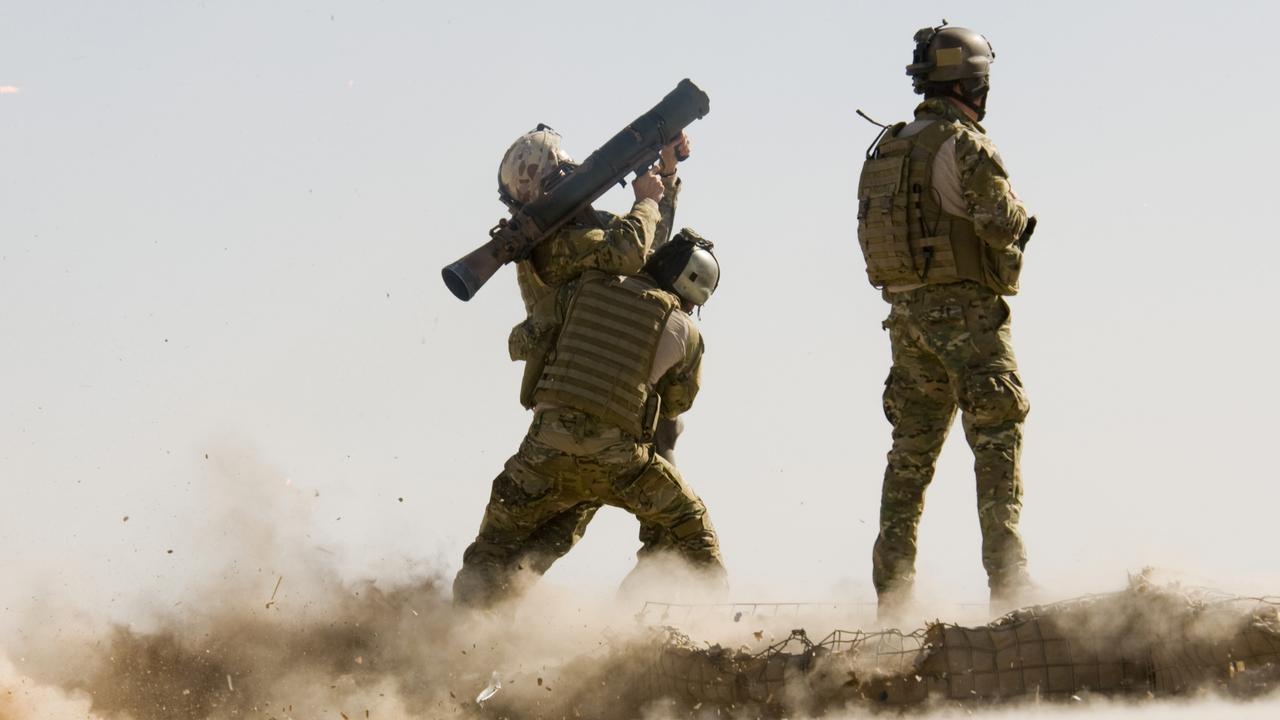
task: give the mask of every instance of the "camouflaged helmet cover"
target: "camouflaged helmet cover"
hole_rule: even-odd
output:
[[[916,48],[912,63],[906,67],[906,73],[912,77],[916,93],[924,95],[927,84],[945,83],[989,77],[990,65],[995,60],[995,53],[989,41],[982,35],[968,28],[948,26],[934,28],[922,28],[915,34]]]
[[[562,163],[571,162],[570,156],[561,148],[561,136],[549,127],[539,125],[537,129],[521,135],[509,148],[501,161],[498,172],[499,192],[504,202],[510,205],[523,205],[535,199],[542,193],[544,182]]]

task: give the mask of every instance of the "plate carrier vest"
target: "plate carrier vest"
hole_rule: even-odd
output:
[[[971,280],[989,287],[993,285],[985,268],[984,243],[977,237],[972,220],[945,212],[933,187],[932,171],[934,158],[942,145],[961,131],[959,124],[938,118],[919,132],[909,137],[899,137],[906,123],[899,123],[887,129],[863,165],[858,188],[857,233],[871,284],[879,288],[925,284],[939,284]]]
[[[639,440],[649,440],[658,416],[657,395],[652,392],[649,380],[660,337],[670,315],[679,308],[679,301],[674,295],[651,286],[623,285],[621,278],[592,271],[584,274],[569,306],[553,351],[548,356],[534,391],[535,403],[575,409],[590,414],[618,427]]]

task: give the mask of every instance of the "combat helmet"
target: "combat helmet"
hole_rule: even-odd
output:
[[[720,277],[720,268],[713,252],[713,244],[690,229],[684,227],[669,242],[653,254],[641,271],[653,278],[659,287],[675,294],[683,300],[696,306],[705,304],[717,287]]]
[[[520,136],[507,150],[500,164],[498,172],[499,197],[508,207],[517,208],[534,200],[546,190],[549,184],[560,176],[560,171],[573,164],[571,157],[561,148],[561,136],[550,127],[540,123],[535,129]]]
[[[912,78],[914,92],[926,95],[941,94],[956,98],[982,115],[984,104],[982,100],[989,90],[989,70],[995,54],[990,42],[982,35],[968,28],[948,26],[945,20],[941,26],[918,29],[914,37],[915,47],[912,63],[906,66],[906,73]],[[963,90],[958,93],[953,87],[958,80]]]

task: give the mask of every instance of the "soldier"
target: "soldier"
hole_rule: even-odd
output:
[[[635,202],[630,212],[622,217],[590,209],[536,247],[531,257],[517,264],[517,277],[527,312],[531,312],[538,299],[590,269],[621,275],[638,273],[651,252],[663,246],[669,238],[681,182],[677,176],[677,163],[687,158],[691,147],[687,135],[683,134],[663,149],[658,165],[632,182]],[[572,159],[562,148],[560,134],[540,123],[536,129],[519,137],[506,152],[499,167],[499,196],[512,212],[538,197],[574,166]]]
[[[546,557],[545,526],[584,504],[609,504],[625,509],[663,536],[669,549],[722,581],[724,572],[716,535],[703,505],[672,465],[655,452],[652,441],[658,417],[675,418],[690,407],[698,390],[703,343],[690,312],[707,301],[719,281],[719,267],[707,242],[685,229],[646,263],[642,274],[625,278],[593,270],[539,300],[532,309],[526,345],[539,351],[528,359],[521,399],[535,408],[534,420],[520,448],[494,481],[478,536],[464,554],[463,565],[454,582],[454,602],[459,605],[483,607],[512,595],[514,576],[522,569],[542,571],[559,556]]]
[[[631,185],[636,200],[630,212],[622,217],[591,209],[536,247],[531,257],[517,264],[517,278],[527,313],[531,315],[538,300],[591,269],[617,275],[637,274],[650,254],[668,242],[682,182],[677,174],[678,164],[689,157],[691,144],[687,134],[683,133],[662,151],[658,165],[651,172],[636,178]],[[573,167],[573,159],[562,148],[560,134],[540,123],[534,130],[519,137],[504,154],[498,173],[500,199],[512,212],[535,199]],[[569,551],[581,538],[601,503],[586,502],[565,510],[558,518],[544,523],[530,543],[542,550],[530,555],[529,562],[534,572],[544,572],[555,560]],[[674,465],[674,446],[680,430],[680,421],[662,419],[655,433],[655,447],[667,461]],[[665,537],[659,528],[641,525],[639,536],[642,544],[638,557],[642,560],[663,550]],[[510,349],[512,360],[524,360],[533,350],[520,344],[529,336],[527,319],[512,331]]]
[[[916,109],[914,122],[885,127],[863,165],[859,183],[858,235],[870,280],[892,307],[883,325],[890,333],[892,362],[883,397],[884,412],[894,428],[881,498],[880,531],[873,550],[873,578],[883,619],[896,618],[909,600],[914,579],[918,524],[939,453],[959,406],[966,438],[974,454],[982,553],[993,610],[1015,605],[1030,586],[1023,543],[1018,531],[1022,492],[1019,468],[1023,421],[1029,410],[1011,345],[1009,308],[1002,296],[1016,294],[1023,250],[1036,224],[1011,188],[1003,162],[979,122],[985,115],[993,50],[982,34],[945,25],[916,32],[914,62],[906,68],[916,92],[926,98]]]

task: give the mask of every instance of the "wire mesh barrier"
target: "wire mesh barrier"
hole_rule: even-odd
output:
[[[1137,583],[1126,591],[1019,609],[981,627],[936,622],[912,633],[837,630],[814,642],[802,628],[759,652],[696,643],[675,627],[664,627],[655,641],[644,680],[648,697],[673,699],[695,707],[757,708],[766,716],[845,705],[904,706],[935,700],[969,703],[1020,700],[1065,700],[1088,695],[1147,697],[1177,695],[1212,686],[1237,695],[1257,695],[1280,685],[1280,602],[1272,598],[1242,598]],[[752,617],[801,616],[806,605],[697,606],[710,613],[752,613]],[[641,618],[666,621],[690,616],[692,606],[653,606],[641,612]]]
[[[1225,684],[1235,694],[1250,695],[1265,691],[1276,684],[1280,670],[1280,606],[1274,598],[1236,598],[1207,604],[1188,631],[1191,641],[1175,636],[1163,636],[1153,643],[1151,655],[1152,682],[1157,692],[1183,692],[1211,683]]]
[[[635,618],[644,625],[668,625],[704,620],[714,617],[729,618],[736,622],[745,617],[760,619],[810,616],[817,612],[842,612],[854,609],[873,610],[876,603],[781,603],[775,602],[690,604],[646,601]]]
[[[666,636],[657,646],[649,678],[651,696],[731,707],[754,706],[793,707],[800,702],[810,705],[853,696],[858,687],[859,672],[876,672],[887,678],[913,677],[912,669],[923,648],[924,630],[905,635],[897,631],[871,633],[839,630],[814,643],[803,629],[794,629],[787,638],[758,653],[730,649],[717,645],[700,647],[675,628],[666,628]]]

